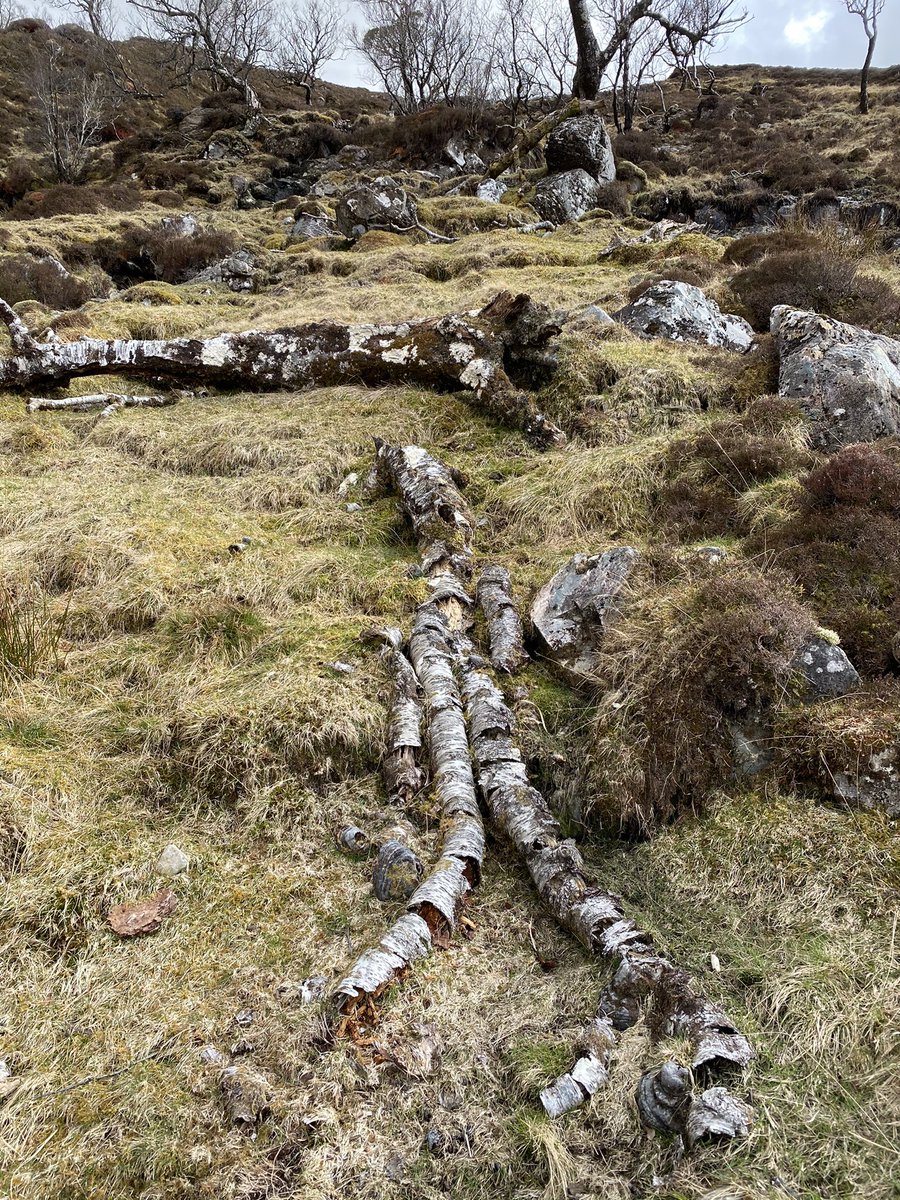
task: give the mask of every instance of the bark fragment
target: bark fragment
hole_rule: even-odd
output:
[[[528,659],[524,649],[522,620],[512,595],[509,572],[503,566],[493,565],[483,569],[477,585],[477,598],[487,620],[491,662],[495,669],[507,673],[515,673]]]
[[[518,427],[539,446],[563,444],[565,436],[508,377],[507,366],[547,363],[547,345],[560,330],[548,309],[525,296],[503,292],[479,311],[391,324],[344,325],[333,322],[318,322],[290,328],[220,335],[205,339],[134,340],[86,338],[73,342],[37,342],[11,308],[0,301],[0,318],[7,326],[13,346],[13,356],[0,360],[0,388],[23,388],[49,384],[60,385],[80,376],[117,373],[172,377],[180,381],[265,390],[292,390],[358,382],[375,387],[396,382],[472,393],[477,406],[495,418]]]

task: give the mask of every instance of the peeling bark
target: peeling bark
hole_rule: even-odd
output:
[[[468,653],[462,660],[463,692],[469,718],[469,730],[480,786],[493,824],[512,842],[525,861],[538,892],[558,922],[592,952],[616,962],[613,978],[602,994],[596,1018],[583,1038],[588,1047],[572,1068],[541,1095],[549,1114],[557,1116],[587,1099],[603,1082],[616,1031],[628,1029],[645,1013],[655,1036],[686,1036],[693,1043],[693,1067],[714,1071],[747,1065],[753,1049],[721,1010],[694,989],[690,976],[672,964],[654,948],[651,938],[626,916],[618,897],[597,887],[588,876],[581,854],[572,839],[566,839],[543,796],[529,784],[525,765],[513,738],[515,720],[501,693],[483,669],[483,661]]]
[[[549,310],[526,296],[501,293],[479,311],[393,324],[344,325],[326,321],[272,331],[225,334],[205,339],[134,340],[83,338],[73,342],[37,342],[10,306],[0,301],[0,318],[6,323],[13,346],[13,356],[0,360],[0,388],[20,388],[64,384],[73,378],[122,372],[131,375],[176,377],[180,382],[266,390],[293,389],[355,383],[377,386],[394,383],[417,384],[442,390],[463,390],[472,394],[480,408],[493,417],[522,429],[538,446],[559,445],[566,440],[559,428],[537,411],[531,399],[513,385],[506,367],[547,366],[547,344],[560,331]]]
[[[421,732],[423,716],[419,682],[413,667],[403,650],[403,635],[401,630],[391,627],[383,631],[382,635],[386,641],[385,652],[392,675],[392,693],[388,727],[387,750],[383,763],[383,770],[388,798],[407,807],[425,784],[426,775],[419,762],[422,748]]]
[[[412,939],[409,925],[403,926],[402,937],[393,937],[399,922],[376,950],[366,951],[339,985],[335,996],[344,1013],[351,1014],[360,1001],[375,997],[413,962],[434,947],[448,947],[469,890],[479,882],[485,839],[472,768],[461,696],[454,668],[457,633],[468,623],[472,602],[467,593],[472,517],[451,471],[418,446],[393,447],[376,438],[376,471],[378,484],[396,492],[415,533],[430,594],[417,612],[409,645],[411,669],[423,692],[425,721],[435,798],[440,815],[439,857],[409,898],[407,918],[415,917],[418,936]],[[399,641],[399,630],[390,641]]]
[[[507,673],[515,673],[528,658],[523,645],[523,624],[512,595],[510,576],[505,568],[495,565],[484,568],[477,585],[477,598],[487,620],[491,662],[495,669]]]
[[[692,1073],[670,1060],[642,1076],[635,1097],[640,1117],[644,1125],[659,1132],[681,1136],[689,1150],[699,1140],[707,1138],[730,1138],[747,1136],[753,1121],[752,1110],[723,1087],[708,1088],[697,1097],[691,1093]]]

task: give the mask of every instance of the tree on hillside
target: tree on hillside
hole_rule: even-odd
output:
[[[278,47],[274,56],[275,64],[296,86],[305,87],[307,104],[311,102],[311,85],[319,75],[324,64],[342,54],[346,13],[342,6],[334,0],[301,0],[284,12],[278,26]]]
[[[178,50],[180,71],[189,80],[199,73],[208,74],[217,86],[235,89],[241,94],[254,122],[258,120],[261,110],[260,100],[250,81],[251,72],[273,49],[274,8],[271,0],[127,0],[130,5],[144,15],[152,34],[172,44]]]
[[[361,0],[360,6],[370,26],[362,36],[355,34],[356,47],[367,59],[399,113],[411,113],[435,103],[451,104],[485,93],[491,57],[484,52],[489,39],[484,8],[472,0]]]
[[[90,72],[68,61],[59,43],[51,43],[44,57],[39,61],[34,78],[34,97],[39,116],[39,139],[50,160],[57,180],[66,183],[77,183],[83,178],[91,157],[91,149],[96,143],[99,132],[110,116],[112,108],[105,75],[99,72]]]
[[[708,48],[748,19],[745,10],[735,10],[736,0],[640,0],[633,3],[609,6],[615,11],[604,13],[607,42],[602,47],[596,36],[590,0],[568,0],[578,52],[578,59],[573,82],[573,95],[586,99],[597,99],[605,73],[639,25],[646,22],[657,27],[673,55],[680,60],[689,60]]]
[[[62,7],[73,10],[81,15],[90,29],[96,36],[105,40],[110,40],[114,34],[115,20],[112,8],[111,0],[64,0]]]
[[[490,40],[494,50],[493,79],[501,81],[493,83],[492,92],[503,103],[507,105],[514,119],[535,100],[550,96],[559,102],[567,92],[572,71],[575,65],[574,31],[562,5],[544,0],[500,0],[495,24]]]
[[[848,13],[859,16],[862,22],[867,40],[867,50],[861,73],[859,104],[859,113],[864,114],[869,112],[868,89],[868,79],[877,39],[878,29],[878,19],[884,8],[885,0],[844,0]]]

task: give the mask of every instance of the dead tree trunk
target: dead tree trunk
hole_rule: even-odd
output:
[[[468,623],[472,603],[464,587],[468,576],[472,524],[468,508],[449,470],[419,447],[396,448],[376,440],[376,469],[379,482],[397,492],[417,538],[431,595],[418,609],[410,642],[410,663],[424,694],[426,727],[434,788],[441,821],[439,858],[408,900],[407,911],[375,949],[365,951],[338,986],[334,997],[346,1019],[370,1012],[373,1000],[413,962],[433,947],[448,947],[469,890],[479,882],[485,841],[468,744],[464,711],[454,668],[456,632]]]
[[[580,853],[572,839],[564,839],[560,826],[542,795],[530,785],[523,759],[513,739],[514,718],[501,693],[481,667],[481,660],[469,655],[462,658],[463,692],[469,717],[471,740],[479,782],[492,822],[515,846],[525,861],[538,892],[558,923],[575,936],[588,950],[617,961],[614,977],[601,996],[597,1016],[583,1036],[584,1045],[573,1068],[542,1093],[543,1106],[551,1116],[558,1116],[584,1101],[605,1082],[616,1032],[632,1027],[644,1011],[650,1017],[652,1031],[659,1036],[685,1036],[693,1042],[693,1067],[712,1071],[745,1066],[752,1056],[751,1047],[722,1011],[694,989],[689,975],[669,962],[625,913],[618,898],[596,886],[588,876]]]
[[[528,658],[523,646],[523,625],[512,594],[509,572],[503,567],[494,565],[485,568],[478,581],[476,595],[487,621],[491,661],[495,669],[507,673],[515,673]]]
[[[517,367],[526,373],[548,365],[547,343],[560,331],[549,310],[523,295],[500,294],[480,311],[385,325],[345,325],[324,321],[275,331],[223,334],[206,339],[130,340],[84,338],[74,342],[38,343],[10,307],[0,301],[0,318],[6,323],[13,346],[13,356],[0,360],[0,388],[17,389],[66,384],[75,377],[123,373],[129,376],[174,377],[184,384],[209,384],[253,390],[281,390],[355,383],[377,386],[394,383],[417,384],[442,390],[464,390],[474,395],[478,406],[495,418],[519,427],[539,446],[560,445],[566,439],[556,425],[538,412],[530,398],[513,384],[506,370]]]

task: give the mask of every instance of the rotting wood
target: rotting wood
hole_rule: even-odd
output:
[[[513,597],[509,573],[503,566],[491,565],[484,568],[478,581],[476,592],[478,602],[484,613],[487,624],[491,661],[494,668],[505,673],[515,673],[528,659],[523,643],[523,624]]]
[[[566,838],[542,794],[530,785],[522,756],[514,740],[515,719],[499,690],[484,670],[486,663],[461,644],[463,692],[469,720],[469,735],[477,768],[479,785],[494,826],[511,841],[524,859],[537,890],[559,924],[591,951],[617,963],[611,983],[602,992],[596,1018],[582,1037],[584,1044],[573,1067],[540,1095],[549,1115],[558,1116],[581,1103],[604,1084],[617,1031],[626,1030],[645,1013],[653,1035],[689,1037],[693,1047],[693,1069],[712,1073],[746,1066],[753,1054],[750,1044],[720,1009],[695,989],[689,975],[668,961],[623,910],[619,898],[591,882],[576,843]]]
[[[479,883],[485,840],[470,755],[462,700],[454,666],[457,633],[469,625],[472,602],[465,589],[470,571],[472,517],[452,472],[419,446],[396,447],[375,439],[376,480],[383,487],[397,493],[415,534],[430,594],[417,610],[409,645],[410,664],[423,695],[425,723],[435,798],[440,816],[439,855],[407,902],[407,913],[390,930],[377,949],[365,951],[337,987],[334,998],[346,1020],[373,1010],[371,1002],[415,961],[435,947],[447,948],[470,890]]]
[[[394,626],[364,635],[367,641],[377,637],[384,642],[384,656],[388,664],[392,680],[386,751],[381,765],[389,800],[408,807],[424,786],[426,774],[421,765],[423,711],[421,697],[421,687],[415,671],[404,650],[404,639],[402,631]]]
[[[73,342],[37,342],[11,307],[0,300],[0,316],[9,332],[14,354],[0,361],[0,387],[20,389],[63,384],[78,377],[122,372],[131,376],[174,377],[180,381],[249,389],[274,390],[356,383],[374,386],[401,383],[468,392],[475,397],[477,407],[496,419],[521,429],[537,446],[546,447],[564,444],[565,436],[510,379],[508,368],[534,372],[551,364],[547,346],[560,330],[549,309],[526,296],[502,292],[480,310],[400,323],[346,325],[333,322],[317,322],[281,330],[228,333],[205,339],[134,340],[83,338]]]
[[[103,418],[112,415],[121,408],[144,407],[166,407],[175,405],[179,399],[174,395],[152,394],[145,395],[102,392],[81,395],[52,398],[33,397],[26,402],[26,412],[31,413],[42,411],[56,411],[85,412],[100,408],[99,417]]]

